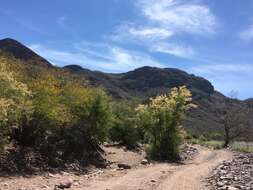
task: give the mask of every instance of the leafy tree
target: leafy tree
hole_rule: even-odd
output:
[[[190,108],[195,106],[191,102],[191,94],[189,90],[184,86],[177,88],[173,88],[168,95],[162,95],[155,98],[151,98],[149,105],[139,105],[136,110],[138,114],[139,120],[140,125],[143,127],[147,134],[150,142],[150,147],[149,154],[151,158],[163,160],[173,160],[178,158],[178,149],[180,142],[180,127],[182,120],[183,113]]]

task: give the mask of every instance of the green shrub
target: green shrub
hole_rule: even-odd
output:
[[[127,121],[125,121],[124,124],[120,123],[115,123],[114,126],[111,127],[109,131],[109,136],[112,141],[116,142],[120,142],[121,144],[126,146],[127,148],[132,149],[136,148],[138,145],[139,140],[140,140],[138,132],[134,126],[133,126],[131,122],[127,123]]]
[[[13,127],[18,126],[23,117],[28,114],[32,113],[32,107],[29,98],[31,98],[31,93],[28,89],[27,85],[23,83],[18,81],[17,78],[7,65],[7,61],[4,57],[0,57],[0,138],[1,136],[0,145],[1,150],[8,141],[8,138]]]
[[[41,71],[40,75],[27,81],[28,85],[18,83],[11,79],[10,84],[10,88],[16,84],[23,89],[31,89],[33,95],[29,97],[30,101],[25,101],[28,96],[19,89],[10,89],[8,92],[8,97],[14,97],[7,100],[11,102],[15,100],[15,106],[5,106],[11,108],[5,113],[11,113],[12,118],[7,117],[7,114],[0,117],[4,117],[6,125],[1,122],[0,136],[5,135],[6,138],[1,138],[1,142],[7,142],[10,132],[13,140],[21,147],[31,147],[39,151],[47,156],[53,157],[57,151],[62,151],[64,156],[70,156],[75,155],[80,156],[88,156],[85,154],[92,154],[97,152],[101,143],[106,139],[108,125],[111,121],[111,106],[110,100],[103,90],[86,87],[80,82],[65,79],[61,76],[57,76],[51,70]],[[8,130],[12,126],[16,127],[12,130],[5,134],[2,126],[7,126]],[[1,99],[0,106],[3,107],[1,102],[8,102]],[[0,98],[2,97],[2,93],[7,91],[0,91]],[[22,104],[18,104],[20,101]]]
[[[109,139],[115,142],[118,142],[130,149],[133,149],[137,147],[139,142],[141,141],[141,135],[142,137],[141,131],[136,125],[136,118],[134,109],[134,105],[130,103],[122,102],[124,103],[120,103],[114,104],[114,119],[112,125],[109,130]]]
[[[191,100],[191,94],[189,90],[184,86],[183,87],[177,88],[172,89],[168,95],[157,96],[156,98],[151,98],[151,102],[147,105],[140,105],[136,110],[138,114],[139,120],[139,125],[143,127],[146,133],[149,138],[149,143],[148,154],[151,158],[155,159],[164,160],[173,160],[178,159],[179,155],[179,146],[181,142],[181,136],[180,125],[181,127],[183,113],[188,109],[192,107]]]
[[[200,142],[204,142],[208,140],[207,139],[204,135],[200,135],[199,138],[198,138]]]

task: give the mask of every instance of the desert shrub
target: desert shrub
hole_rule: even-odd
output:
[[[208,140],[205,135],[200,135],[198,139],[200,140],[198,141],[204,142]]]
[[[57,79],[49,74],[43,74],[40,78],[36,78],[35,80],[31,82],[30,87],[33,92],[32,103],[33,101],[33,112],[30,116],[30,119],[27,119],[27,115],[24,115],[15,132],[13,136],[17,143],[21,146],[26,146],[39,148],[45,141],[49,134],[52,134],[58,128],[65,126],[70,120],[70,115],[67,106],[63,104],[62,89]]]
[[[69,106],[72,117],[72,122],[75,125],[81,125],[83,124],[89,134],[99,142],[103,142],[106,138],[107,128],[111,120],[112,113],[111,108],[111,103],[110,99],[103,90],[99,89],[81,88],[80,87],[71,85],[64,90],[66,99],[66,104]]]
[[[186,136],[185,137],[186,142],[188,140],[192,140],[193,138],[194,137],[190,134],[188,132]]]
[[[92,88],[86,85],[86,81],[79,76],[73,75],[60,69],[42,67],[38,65],[27,64],[8,55],[4,55],[0,53],[0,149],[2,149],[11,142],[12,148],[23,153],[19,155],[26,156],[26,150],[31,150],[39,154],[46,161],[59,160],[66,161],[78,159],[82,160],[86,165],[89,161],[98,159],[101,152],[100,144],[107,138],[108,127],[112,122],[111,100],[102,89]]]
[[[32,92],[32,96],[29,96],[32,110],[30,110],[27,102],[23,101],[22,110],[14,109],[13,114],[19,116],[15,120],[15,128],[12,132],[11,136],[18,146],[23,147],[30,147],[40,152],[46,156],[55,157],[58,151],[63,156],[75,156],[84,157],[89,154],[91,155],[99,150],[99,144],[106,140],[107,128],[110,122],[112,113],[111,112],[110,100],[103,90],[87,87],[83,81],[78,79],[77,82],[74,77],[65,76],[65,72],[58,76],[54,70],[43,70],[37,69],[34,77],[29,80],[25,80]],[[8,122],[5,126],[10,126],[10,121],[13,121],[8,118]],[[3,108],[6,101],[1,101],[0,103]],[[21,94],[17,94],[18,100],[22,98]],[[3,116],[7,121],[7,116]],[[23,110],[28,109],[27,112]],[[13,92],[9,93],[13,95]]]
[[[139,128],[137,128],[136,123],[136,118],[134,109],[134,105],[130,103],[123,102],[121,103],[114,104],[113,108],[114,118],[111,126],[109,130],[109,139],[115,142],[119,142],[123,145],[130,149],[133,149],[137,147],[139,142],[141,141],[141,132]]]
[[[1,138],[0,143],[0,147],[3,147],[7,143],[10,132],[14,126],[18,126],[20,122],[26,114],[28,116],[32,111],[32,107],[31,103],[29,99],[32,95],[27,86],[23,83],[18,81],[14,73],[9,69],[7,64],[7,60],[0,56],[0,134]]]
[[[151,98],[149,105],[139,105],[136,110],[138,114],[139,118],[139,125],[143,126],[149,138],[150,145],[148,151],[149,156],[154,159],[165,160],[174,160],[178,158],[179,150],[179,146],[181,141],[180,134],[180,128],[182,121],[182,117],[185,111],[192,107],[191,100],[191,94],[189,90],[184,86],[177,88],[173,88],[168,95],[162,95],[155,98]]]
[[[71,86],[68,90],[65,89],[66,96],[70,109],[71,115],[72,113],[71,127],[64,132],[65,138],[65,144],[64,146],[67,154],[75,154],[79,156],[83,154],[88,151],[100,150],[99,146],[106,138],[107,132],[107,128],[111,120],[112,115],[110,101],[108,97],[102,90],[88,89],[82,89],[75,87]]]

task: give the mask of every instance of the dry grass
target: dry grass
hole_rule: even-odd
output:
[[[253,142],[245,142],[239,141],[241,142],[235,142],[231,144],[232,151],[233,150],[243,152],[249,153],[253,153]]]
[[[232,143],[231,144],[230,146],[232,150],[241,152],[252,153],[253,151],[253,142],[236,141]],[[200,144],[200,145],[215,149],[222,149],[224,144],[224,142],[223,141],[219,141],[215,140],[205,141],[197,139],[191,139],[190,143],[195,144]]]

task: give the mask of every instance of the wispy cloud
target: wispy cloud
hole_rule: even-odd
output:
[[[113,72],[115,73],[128,71],[139,67],[146,66],[164,67],[165,66],[159,63],[148,55],[140,52],[126,50],[115,46],[103,45],[99,44],[98,47],[99,47],[97,51],[88,48],[87,43],[85,47],[82,45],[78,46],[73,44],[72,50],[65,51],[53,49],[39,44],[34,44],[29,46],[33,50],[43,56],[55,65],[62,66],[73,64],[77,64],[83,66],[81,67],[88,68],[94,70],[102,70],[108,72]]]
[[[165,39],[173,35],[173,32],[162,28],[146,28],[138,30],[138,29],[131,28],[129,31],[131,35],[136,36],[138,38],[161,39]]]
[[[151,45],[151,51],[153,51],[163,53],[167,53],[175,56],[187,58],[191,58],[195,53],[191,46],[186,46],[178,44],[170,43],[160,43],[156,44],[155,43],[152,47]]]
[[[179,32],[183,32],[195,34],[200,34],[205,35],[208,33],[215,33],[214,28],[216,24],[216,20],[215,16],[211,13],[210,9],[206,6],[197,4],[191,1],[169,0],[159,0],[161,1],[153,0],[137,0],[137,5],[140,9],[142,13],[145,17],[151,21],[154,21],[162,27],[175,31]]]
[[[139,27],[132,23],[127,23],[129,24],[124,24],[118,27],[115,32],[113,36],[113,39],[119,41],[123,41],[121,40],[128,39],[137,42],[150,41],[163,40],[168,38],[174,35],[173,31],[171,31],[160,27],[144,26],[146,27],[139,26]]]
[[[250,27],[240,32],[240,34],[239,34],[241,39],[245,40],[245,41],[249,42],[253,40],[253,23]]]
[[[205,36],[215,34],[215,30],[217,23],[216,18],[209,8],[194,1],[170,0],[136,0],[135,5],[139,11],[142,20],[136,20],[130,23],[123,23],[122,25],[118,26],[112,38],[117,41],[122,43],[137,43],[145,47],[152,52],[158,52],[165,53],[179,57],[190,57],[196,53],[191,45],[183,45],[178,37],[176,42],[174,37],[184,34]]]

